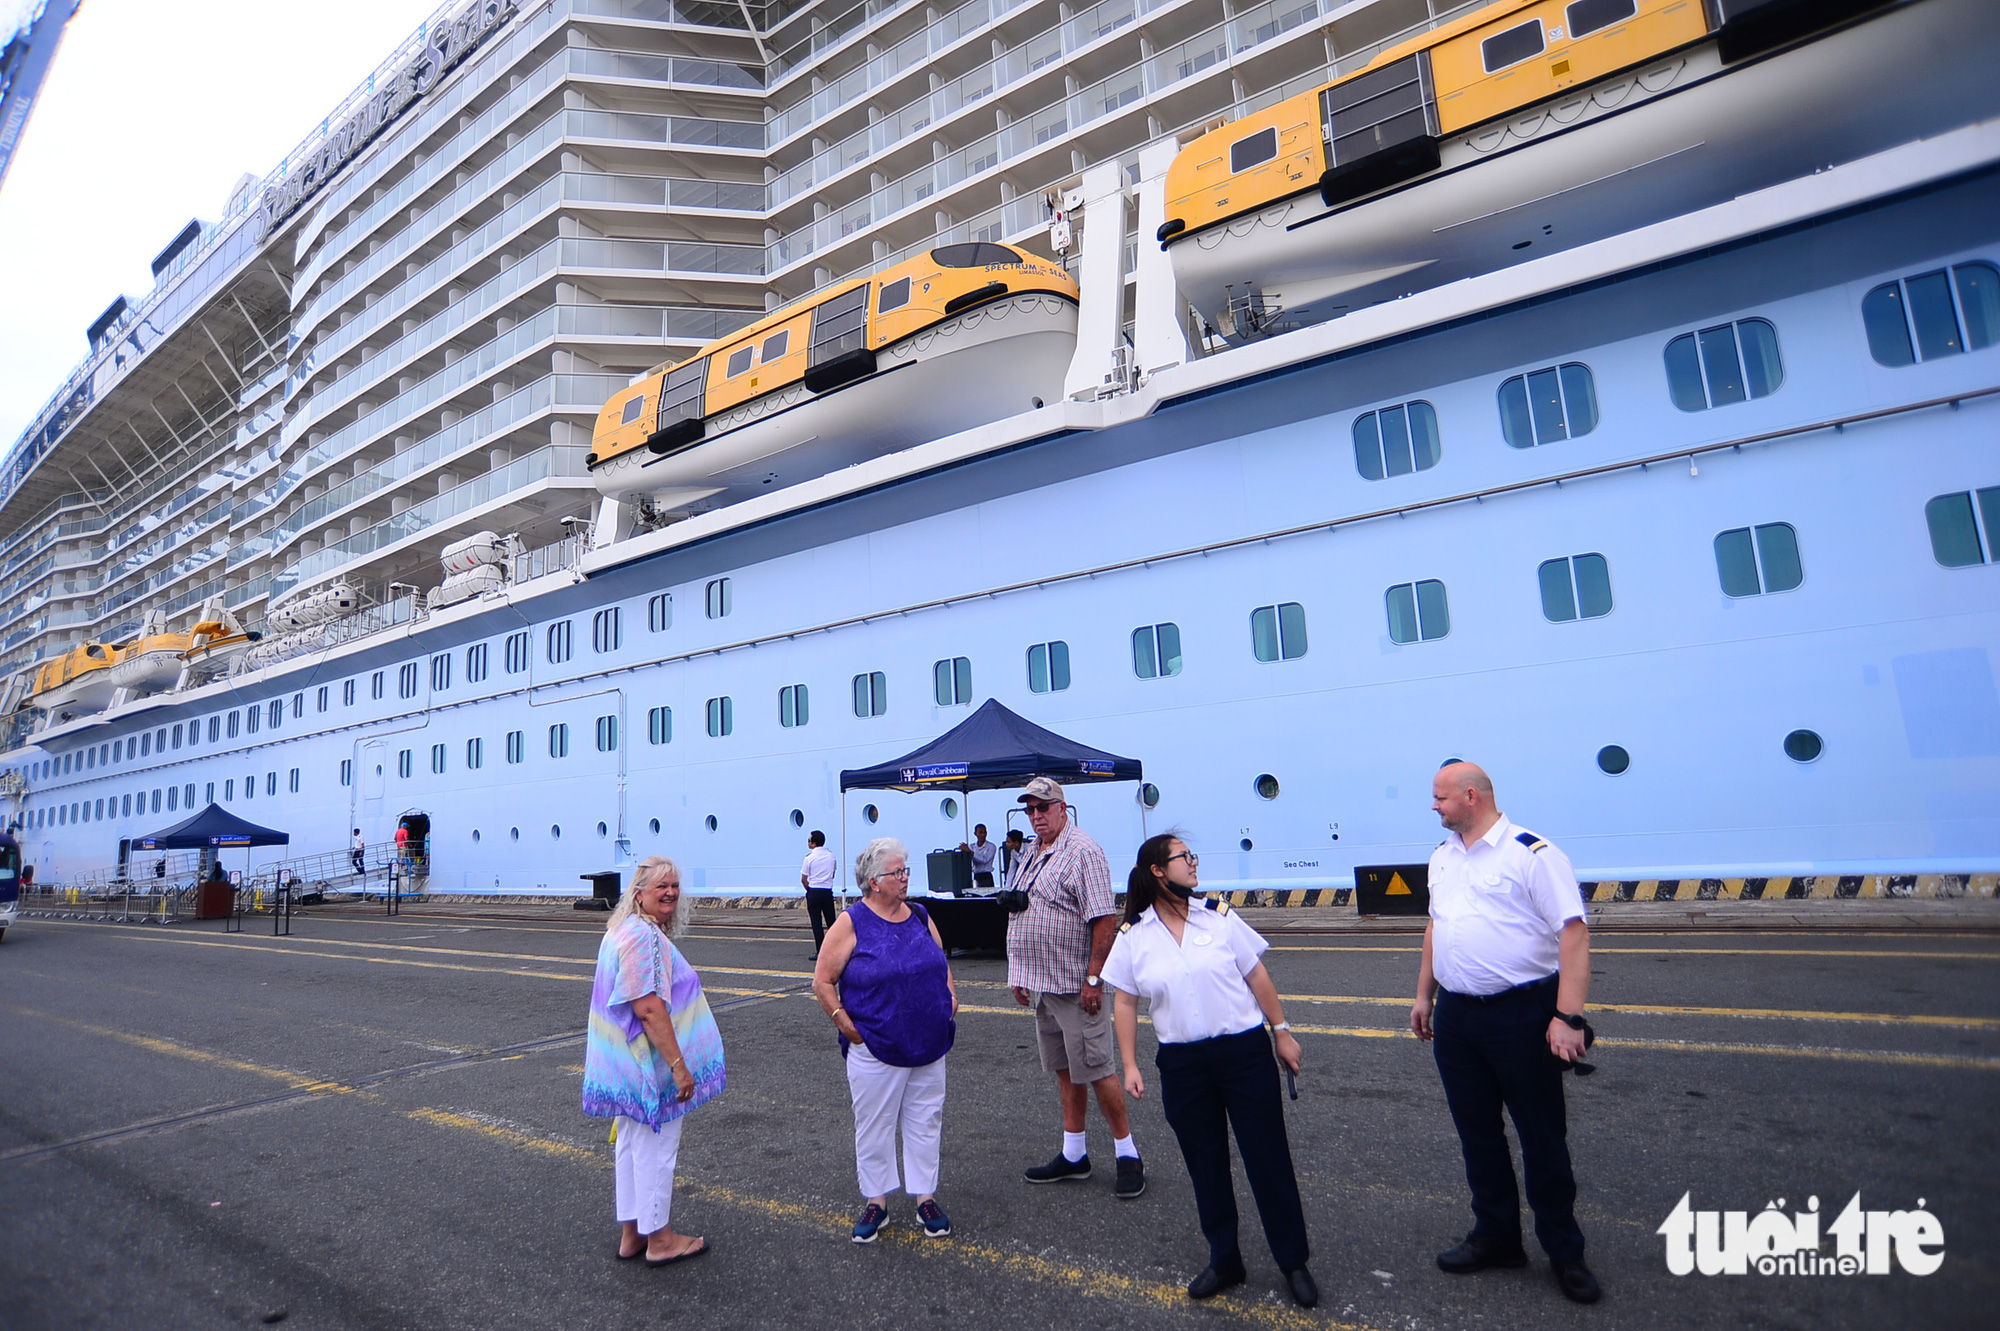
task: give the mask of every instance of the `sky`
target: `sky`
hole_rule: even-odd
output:
[[[0,194],[0,455],[4,455],[88,351],[86,329],[119,294],[136,301],[152,288],[150,261],[193,218],[215,221],[241,175],[265,176],[439,6],[439,0],[84,0],[63,41]],[[0,0],[0,41],[33,7],[31,0]]]

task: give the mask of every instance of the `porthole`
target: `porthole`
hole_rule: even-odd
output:
[[[873,804],[868,804],[863,807],[862,813],[865,821],[871,824],[875,823],[879,820],[880,812],[877,806]]]
[[[940,801],[940,815],[947,820],[958,820],[960,809],[958,799],[948,797]]]
[[[477,829],[473,829],[471,835],[471,839],[474,844],[478,844],[481,840],[481,832]]]
[[[561,833],[561,827],[557,824],[552,824],[550,830],[550,835],[552,839],[560,839]]]
[[[661,829],[661,824],[659,818],[654,818],[649,821],[649,829],[652,834],[657,835]]]
[[[1273,800],[1278,796],[1280,789],[1280,784],[1275,776],[1267,773],[1256,777],[1254,783],[1254,790],[1260,798],[1267,800]]]
[[[517,842],[520,838],[519,827],[510,827],[510,840]]]
[[[596,824],[596,831],[600,838],[606,837],[608,833],[607,823],[601,821]]]
[[[1630,754],[1624,747],[1617,745],[1607,745],[1600,749],[1596,756],[1596,764],[1603,773],[1610,775],[1620,775],[1630,767]]]
[[[1783,746],[1786,756],[1799,763],[1809,763],[1821,756],[1824,746],[1823,738],[1817,733],[1808,729],[1799,729],[1789,733],[1784,739]]]
[[[1150,810],[1157,807],[1160,800],[1160,792],[1158,787],[1151,783],[1142,783],[1138,790],[1137,797],[1143,807]]]
[[[704,823],[707,830],[711,832],[715,832],[719,825],[717,815],[710,814],[705,818]]]
[[[805,821],[803,811],[795,808],[790,812],[790,820],[792,825],[796,828],[802,828]]]
[[[1239,844],[1240,850],[1247,852],[1253,850],[1253,843],[1250,838],[1246,837],[1240,840]]]

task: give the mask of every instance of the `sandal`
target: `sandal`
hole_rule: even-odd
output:
[[[645,1265],[650,1268],[672,1264],[697,1257],[710,1251],[706,1238],[696,1238],[679,1252],[659,1259],[649,1257],[645,1258]]]

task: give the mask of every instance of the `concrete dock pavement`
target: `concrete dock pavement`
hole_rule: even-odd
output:
[[[1537,1251],[1528,1269],[1450,1278],[1432,1263],[1471,1223],[1456,1142],[1428,1052],[1406,1033],[1420,921],[1358,921],[1349,910],[1245,911],[1274,943],[1267,961],[1306,1049],[1300,1099],[1286,1105],[1324,1299],[1311,1314],[1288,1303],[1243,1195],[1248,1285],[1200,1306],[1180,1292],[1204,1259],[1189,1187],[1155,1093],[1133,1115],[1151,1187],[1132,1204],[1111,1198],[1108,1169],[1086,1184],[1031,1189],[1018,1176],[1057,1144],[1055,1102],[997,957],[954,959],[963,1007],[951,1065],[942,1187],[955,1236],[926,1242],[904,1198],[873,1249],[847,1242],[856,1196],[846,1087],[831,1031],[805,990],[811,946],[802,911],[708,908],[684,948],[704,976],[728,1048],[731,1089],[688,1121],[673,1224],[714,1244],[703,1262],[651,1272],[615,1260],[606,1126],[577,1112],[584,1005],[603,916],[526,903],[410,903],[398,918],[340,906],[302,912],[290,937],[222,934],[219,924],[154,927],[24,920],[0,948],[0,1216],[0,1324],[11,1328],[239,1326],[454,1327],[628,1325],[668,1316],[720,1327],[834,1325],[1415,1327],[1558,1326],[1983,1326],[2000,1290],[2000,1145],[1991,1110],[2000,1089],[2000,915],[1988,901],[1741,902],[1689,921],[1676,903],[1613,903],[1593,911],[1597,1075],[1569,1084],[1581,1216],[1606,1301],[1583,1309],[1561,1300]],[[1858,1190],[1865,1210],[1926,1210],[1942,1224],[1944,1261],[1936,1273],[1816,1278],[1669,1274],[1658,1228],[1686,1193],[1694,1210],[1747,1211],[1818,1197],[1824,1227]],[[1093,1115],[1093,1156],[1110,1143]]]

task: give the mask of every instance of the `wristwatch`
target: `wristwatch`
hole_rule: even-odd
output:
[[[1092,988],[1097,988],[1101,986],[1101,976],[1094,975],[1087,975],[1085,979],[1085,984]]]
[[[1575,1030],[1584,1030],[1586,1023],[1584,1017],[1580,1015],[1568,1014],[1558,1011],[1554,1013],[1555,1019],[1559,1020]]]

